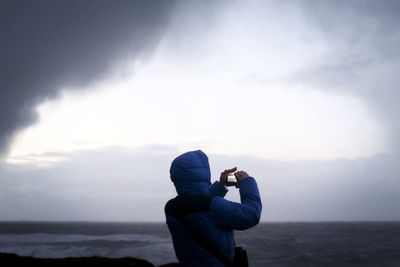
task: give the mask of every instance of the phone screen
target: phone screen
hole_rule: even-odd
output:
[[[228,175],[227,178],[227,182],[230,183],[237,183],[237,179],[236,179],[235,175],[231,174],[232,175]]]

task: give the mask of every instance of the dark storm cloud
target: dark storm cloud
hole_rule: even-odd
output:
[[[0,122],[0,154],[5,152],[12,138],[16,131],[33,123],[37,116],[33,108],[46,98],[55,97],[61,88],[67,86],[81,87],[103,76],[117,61],[136,59],[141,56],[146,56],[158,42],[168,24],[174,5],[174,1],[130,1],[126,0],[110,1],[103,0],[91,1],[67,1],[63,0],[15,1],[0,1],[0,4]]]
[[[309,83],[320,89],[327,90],[334,93],[351,94],[360,97],[375,109],[375,114],[385,125],[389,129],[394,150],[399,149],[400,123],[398,116],[400,112],[400,107],[397,103],[400,97],[398,69],[400,65],[400,54],[398,49],[400,44],[400,2],[395,0],[377,1],[369,0],[367,1],[305,1],[300,4],[309,26],[319,31],[319,38],[324,39],[328,47],[327,53],[321,58],[319,63],[309,68],[301,70],[292,77],[296,82]]]

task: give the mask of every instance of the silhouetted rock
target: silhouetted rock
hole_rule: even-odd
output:
[[[59,259],[47,258],[38,258],[23,256],[19,256],[15,254],[0,253],[0,266],[34,266],[53,267],[55,266],[60,267],[64,267],[71,266],[75,267],[86,266],[84,267],[93,266],[102,266],[122,267],[126,266],[145,267],[154,267],[154,265],[145,260],[130,257],[118,258],[91,257],[64,258]]]
[[[160,267],[179,267],[179,264],[177,263],[166,263],[168,264],[164,264],[157,266]]]

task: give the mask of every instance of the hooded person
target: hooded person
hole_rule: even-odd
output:
[[[257,184],[254,178],[249,176],[243,171],[236,172],[237,183],[235,187],[239,188],[241,204],[223,199],[227,192],[226,179],[228,172],[236,171],[236,167],[221,173],[220,181],[216,181],[212,184],[209,164],[207,154],[199,150],[184,153],[173,160],[170,169],[170,177],[176,189],[178,196],[168,201],[165,207],[166,221],[171,234],[176,255],[179,261],[180,266],[223,266],[232,265],[235,257],[235,247],[233,230],[245,230],[258,224],[261,214],[262,206]]]

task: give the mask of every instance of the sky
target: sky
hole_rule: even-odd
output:
[[[200,149],[208,154],[213,181],[217,180],[221,171],[235,166],[248,172],[258,183],[263,205],[262,221],[326,221],[399,220],[400,182],[398,178],[399,139],[400,131],[398,99],[400,26],[398,1],[270,1],[146,1],[87,1],[1,1],[0,86],[0,220],[101,221],[164,221],[164,203],[177,194],[169,177],[169,165],[176,156],[190,150]],[[228,192],[227,199],[240,202],[239,192],[233,188]]]

